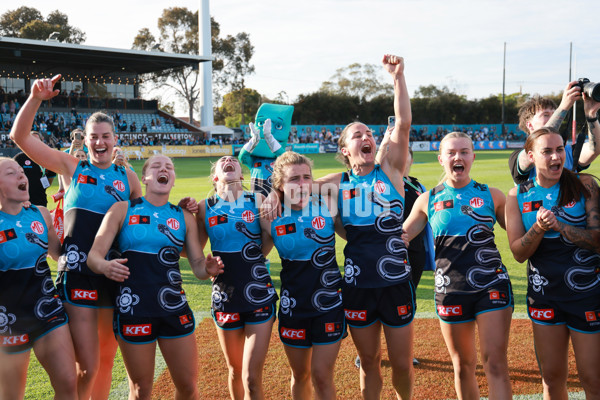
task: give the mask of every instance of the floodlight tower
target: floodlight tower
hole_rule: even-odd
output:
[[[201,126],[206,127],[212,127],[214,124],[212,97],[212,62],[201,62],[199,66],[199,71],[202,78],[201,93],[200,120]],[[212,59],[211,40],[211,24],[209,6],[209,0],[201,0],[199,16],[199,54]]]

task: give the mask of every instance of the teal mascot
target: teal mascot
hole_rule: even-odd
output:
[[[252,191],[267,196],[271,189],[271,177],[273,169],[272,166],[276,158],[285,151],[291,127],[292,117],[294,107],[289,105],[263,103],[257,111],[255,124],[251,123],[249,125],[251,132],[251,138],[243,147],[239,154],[239,161],[249,167],[251,174],[251,183]]]

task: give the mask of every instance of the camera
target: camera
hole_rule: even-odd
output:
[[[586,93],[587,96],[597,102],[600,102],[600,83],[590,82],[589,78],[579,78],[578,82],[575,86],[579,86],[582,92]]]

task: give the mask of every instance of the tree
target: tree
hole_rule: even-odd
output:
[[[224,95],[222,103],[217,112],[220,121],[229,127],[238,127],[245,123],[241,121],[252,121],[257,112],[262,100],[260,93],[253,89],[245,88],[242,90],[234,91]],[[242,103],[245,103],[244,114],[239,111],[242,109]]]
[[[369,100],[379,95],[393,95],[393,86],[388,83],[384,83],[381,76],[381,67],[374,64],[364,64],[354,63],[346,67],[337,69],[335,74],[327,81],[323,82],[319,91],[328,93],[352,96],[356,96],[363,100]]]
[[[0,36],[4,36],[31,39],[46,40],[53,32],[58,32],[57,40],[61,42],[74,43],[78,44],[84,42],[86,38],[85,33],[69,24],[67,15],[62,13],[58,10],[51,12],[45,20],[40,11],[34,8],[23,6],[15,10],[9,10],[0,16]]]
[[[213,96],[215,104],[219,104],[224,88],[232,90],[241,90],[244,86],[245,76],[254,72],[254,67],[249,63],[253,53],[253,47],[250,42],[249,35],[245,33],[240,33],[235,36],[230,35],[225,38],[220,38],[220,26],[211,16],[211,46],[214,59],[212,64],[213,70]],[[156,38],[148,28],[141,29],[134,39],[133,48],[148,51],[155,49],[167,52],[193,54],[198,54],[199,41],[198,28],[198,11],[194,12],[184,7],[165,8],[157,24],[159,34]],[[190,120],[193,120],[193,115],[200,93],[201,78],[197,67],[186,67],[173,69],[151,74],[146,77],[154,87],[162,88],[167,87],[186,103]]]

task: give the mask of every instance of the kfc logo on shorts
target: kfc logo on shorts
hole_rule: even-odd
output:
[[[317,230],[320,230],[324,228],[325,226],[325,220],[323,217],[319,216],[312,219],[312,227]]]
[[[567,208],[573,208],[576,204],[576,203],[573,199],[572,201],[565,205],[564,207]]]
[[[180,224],[178,220],[174,218],[169,218],[166,223],[167,223],[168,227],[174,230],[179,230],[180,226]]]
[[[113,187],[121,192],[123,192],[125,191],[125,187],[124,183],[120,180],[114,180],[112,184]]]
[[[481,208],[484,204],[484,200],[478,197],[475,197],[470,200],[470,206],[474,208]]]
[[[367,317],[366,310],[345,310],[345,315],[346,319],[353,321],[366,321]]]
[[[383,194],[386,192],[387,188],[386,184],[383,181],[379,180],[375,183],[375,191],[379,193],[379,194]]]
[[[456,316],[461,316],[462,314],[462,306],[460,305],[447,306],[439,305],[437,308],[438,314],[441,316],[447,317]]]
[[[306,330],[304,329],[293,329],[282,327],[280,332],[282,337],[287,339],[296,340],[304,340],[306,337]]]
[[[250,223],[254,222],[255,218],[255,216],[253,212],[249,210],[245,210],[242,214],[242,218],[244,222]]]
[[[140,324],[138,325],[125,325],[123,326],[123,330],[122,332],[124,336],[147,336],[151,334],[152,332],[152,325],[150,324]]]
[[[585,317],[587,322],[593,322],[598,321],[598,320],[600,317],[600,312],[598,311],[586,311],[585,313]]]
[[[234,313],[216,312],[217,322],[223,324],[227,323],[236,322],[240,320],[240,314],[238,313]]]
[[[2,337],[2,345],[5,346],[15,346],[27,344],[29,340],[28,334],[21,334],[23,335],[10,336]]]
[[[543,321],[546,321],[554,319],[554,310],[552,309],[534,309],[536,308],[529,307],[529,312],[531,316],[532,319]]]
[[[89,300],[94,301],[98,300],[98,295],[96,290],[95,290],[94,290],[73,289],[72,291],[71,289],[71,300]]]
[[[40,235],[44,233],[44,227],[42,223],[38,221],[35,221],[31,223],[31,230],[37,234]]]

